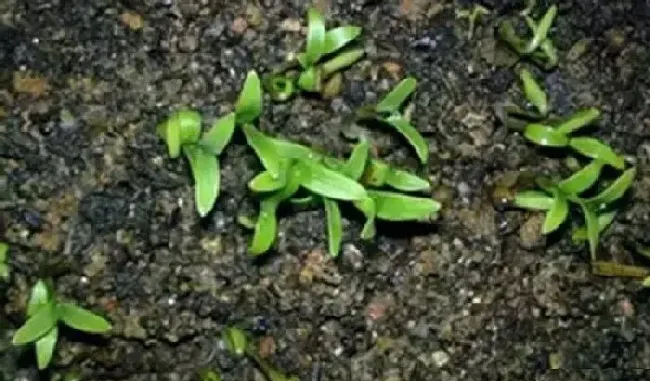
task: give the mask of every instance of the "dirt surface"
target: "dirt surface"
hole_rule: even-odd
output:
[[[435,195],[447,207],[435,227],[415,229],[381,225],[377,238],[368,244],[357,240],[362,221],[347,219],[344,250],[336,261],[328,257],[323,212],[288,213],[282,220],[275,252],[256,262],[245,252],[250,233],[235,223],[239,213],[254,213],[256,205],[244,189],[260,165],[240,137],[226,150],[223,160],[223,191],[213,213],[202,222],[194,211],[191,175],[184,160],[170,160],[154,128],[172,110],[185,105],[198,108],[209,120],[230,111],[248,69],[266,72],[299,47],[304,36],[299,27],[308,6],[308,1],[130,0],[2,0],[0,10],[0,233],[11,246],[11,281],[1,285],[0,380],[38,380],[31,351],[10,347],[11,334],[23,321],[28,290],[40,274],[54,275],[58,293],[108,317],[115,324],[112,334],[101,340],[65,331],[50,371],[56,380],[73,371],[85,380],[192,380],[201,367],[220,369],[224,380],[261,380],[252,362],[229,357],[218,337],[225,326],[237,323],[262,340],[270,362],[303,380],[552,380],[547,369],[561,369],[563,380],[639,380],[650,367],[650,301],[633,281],[592,276],[587,251],[561,234],[545,240],[535,234],[540,216],[494,207],[493,189],[518,170],[560,171],[563,162],[546,156],[498,124],[492,109],[496,102],[519,97],[513,69],[490,63],[496,19],[524,8],[523,1],[484,1],[492,11],[468,41],[466,19],[455,19],[455,9],[470,2],[338,0],[317,1],[331,22],[363,25],[367,58],[345,73],[343,96],[327,101],[302,97],[283,105],[266,102],[262,130],[343,155],[352,147],[341,135],[353,110],[376,99],[406,74],[420,80],[413,121],[430,144],[431,160],[421,169],[407,146],[394,136],[376,131],[374,141],[382,157],[431,177]],[[564,1],[552,36],[561,52],[560,68],[543,74],[554,110],[565,115],[580,106],[597,106],[605,113],[596,133],[638,165],[636,190],[603,240],[600,255],[629,264],[634,243],[649,243],[650,191],[650,1]],[[578,40],[587,38],[587,50],[566,55]]]

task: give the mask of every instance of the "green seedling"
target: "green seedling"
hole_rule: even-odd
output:
[[[238,328],[230,327],[225,330],[222,338],[229,352],[236,357],[241,357],[245,356],[252,360],[263,373],[268,381],[299,381],[298,376],[287,376],[272,366],[257,354],[257,350],[251,343],[246,332]]]
[[[235,107],[235,111],[228,114],[216,120],[210,129],[201,134],[202,118],[198,111],[188,110],[181,110],[174,113],[166,120],[158,126],[157,132],[167,145],[170,158],[177,158],[182,153],[189,162],[195,184],[195,202],[197,211],[201,217],[205,217],[212,209],[218,197],[220,188],[220,170],[219,157],[231,140],[234,133],[236,125],[244,125],[255,121],[261,113],[262,109],[261,87],[259,78],[255,72],[251,71],[247,76]]]
[[[108,332],[111,328],[110,323],[103,318],[75,304],[61,301],[56,298],[51,289],[44,280],[39,280],[32,288],[27,310],[28,321],[16,331],[13,337],[12,343],[17,346],[31,343],[35,343],[38,368],[42,370],[48,366],[52,358],[59,336],[58,323],[62,323],[71,328],[82,331],[95,334]]]
[[[244,130],[250,145],[254,147],[264,170],[249,182],[249,189],[260,196],[260,211],[254,227],[254,234],[249,250],[254,256],[268,252],[275,240],[277,231],[277,210],[283,202],[312,206],[322,206],[326,211],[328,235],[328,248],[332,256],[337,256],[340,250],[343,231],[342,217],[339,204],[347,202],[360,211],[366,218],[361,236],[364,240],[375,236],[375,218],[390,221],[429,221],[435,217],[441,205],[430,198],[407,196],[398,192],[375,188],[387,187],[402,192],[429,191],[429,185],[427,181],[405,171],[394,168],[380,161],[370,158],[368,141],[363,140],[357,143],[347,161],[322,155],[307,147],[287,141],[267,136],[251,126]],[[278,169],[277,174],[271,172]]]
[[[363,28],[355,26],[342,26],[328,30],[326,29],[324,17],[316,8],[310,8],[307,13],[308,29],[305,50],[297,55],[295,61],[276,70],[265,81],[266,87],[274,100],[284,101],[290,98],[297,88],[306,92],[323,94],[331,81],[340,81],[340,77],[335,76],[340,71],[352,65],[363,57],[365,53],[363,49],[344,49],[360,36]]]
[[[462,9],[456,10],[456,19],[467,18],[468,20],[468,39],[472,39],[477,22],[480,22],[481,18],[491,13],[489,10],[483,6],[476,3],[471,9]]]
[[[357,112],[357,116],[362,120],[373,120],[392,127],[405,138],[415,151],[421,163],[426,165],[429,153],[427,143],[422,136],[403,114],[402,110],[406,102],[411,96],[415,90],[417,83],[416,79],[409,77],[402,81],[378,103],[372,106],[365,106]]]
[[[552,41],[548,35],[550,30],[557,15],[558,9],[556,5],[550,7],[539,21],[532,19],[527,13],[523,16],[524,20],[530,31],[530,36],[523,38],[518,35],[513,24],[513,20],[506,20],[499,25],[498,32],[499,37],[514,51],[521,57],[529,58],[533,62],[548,70],[556,66],[558,61],[557,51]]]
[[[9,278],[9,268],[6,262],[9,248],[8,244],[3,242],[0,242],[0,277],[6,280],[7,279]]]

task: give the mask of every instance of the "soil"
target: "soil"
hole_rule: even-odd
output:
[[[330,23],[363,25],[366,59],[345,72],[342,95],[329,100],[301,96],[285,104],[266,102],[260,129],[345,156],[353,144],[342,136],[354,109],[376,100],[406,74],[420,81],[412,120],[430,144],[431,161],[421,169],[407,145],[396,137],[376,130],[374,142],[381,157],[429,177],[445,209],[435,226],[422,228],[382,225],[371,243],[358,240],[362,221],[351,215],[346,221],[344,250],[338,259],[328,257],[323,211],[285,213],[274,252],[257,261],[246,254],[250,233],[236,223],[238,215],[255,213],[255,201],[243,190],[261,166],[239,136],[222,158],[222,193],[212,214],[202,221],[194,210],[192,180],[186,162],[170,159],[154,128],[170,111],[185,105],[199,109],[208,122],[231,110],[247,70],[267,72],[299,47],[305,36],[300,28],[309,1],[143,0],[3,0],[0,6],[0,234],[10,245],[11,280],[1,284],[0,380],[26,380],[77,376],[84,380],[193,380],[201,368],[219,369],[224,380],[258,380],[262,377],[252,362],[228,355],[219,334],[228,325],[242,326],[262,342],[263,355],[278,368],[303,380],[550,380],[556,377],[549,369],[559,369],[563,380],[640,380],[650,368],[650,300],[634,280],[593,276],[586,247],[570,243],[568,231],[544,239],[538,235],[539,215],[494,206],[494,189],[519,171],[562,171],[562,160],[545,155],[499,123],[492,110],[495,103],[520,97],[514,69],[491,62],[495,22],[524,8],[524,1],[483,1],[493,12],[482,19],[471,39],[467,39],[467,20],[455,18],[455,10],[471,2],[427,1],[317,0]],[[552,36],[561,53],[559,68],[542,74],[555,112],[564,115],[582,106],[598,106],[604,115],[594,132],[639,167],[636,187],[602,241],[599,256],[625,263],[637,262],[631,247],[649,242],[650,196],[650,2],[646,0],[596,1],[564,1]],[[48,375],[36,372],[32,350],[11,347],[12,332],[22,324],[29,287],[43,274],[55,278],[57,293],[109,318],[115,329],[102,339],[65,330]],[[585,38],[585,51],[571,47]],[[537,14],[550,2],[538,1]]]

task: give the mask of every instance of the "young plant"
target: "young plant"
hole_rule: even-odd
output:
[[[357,112],[357,116],[362,120],[373,120],[392,127],[405,138],[415,151],[421,163],[426,164],[428,160],[428,147],[424,139],[414,126],[412,126],[407,118],[403,115],[402,110],[405,103],[411,96],[417,86],[417,82],[415,78],[409,77],[403,80],[376,105],[366,106],[361,109]]]
[[[0,243],[0,278],[7,279],[9,278],[9,268],[6,262],[7,258],[7,255],[9,247],[7,243],[1,242]]]
[[[476,23],[480,21],[483,16],[490,14],[489,10],[483,6],[475,3],[471,9],[460,9],[456,10],[456,19],[467,18],[468,20],[468,39],[472,39],[476,25]]]
[[[202,119],[200,114],[196,111],[190,110],[181,110],[174,113],[166,120],[158,126],[157,132],[167,145],[170,158],[177,158],[182,153],[189,162],[195,183],[195,203],[197,211],[201,217],[205,217],[212,209],[219,194],[220,186],[220,173],[219,156],[230,142],[235,130],[236,125],[251,123],[261,114],[262,106],[262,100],[260,94],[260,81],[255,71],[250,71],[247,76],[234,111],[216,120],[210,129],[201,134]]]
[[[557,65],[558,59],[557,50],[548,35],[557,14],[558,9],[556,5],[552,5],[546,12],[540,20],[536,21],[527,14],[523,15],[524,20],[530,32],[530,36],[522,38],[517,33],[513,24],[513,20],[506,20],[499,25],[498,32],[499,37],[513,50],[521,57],[529,58],[533,62],[541,66],[547,70],[551,69]]]
[[[383,189],[371,189],[370,186],[378,187],[387,186],[404,192],[425,191],[430,188],[427,181],[409,173],[393,168],[382,162],[370,158],[368,143],[362,140],[353,150],[348,161],[319,154],[307,147],[279,139],[268,137],[250,125],[244,131],[249,143],[254,149],[265,169],[249,182],[249,188],[260,196],[260,211],[254,226],[255,231],[249,250],[255,256],[269,251],[276,237],[277,227],[277,211],[281,203],[286,201],[311,206],[322,205],[326,212],[330,255],[337,256],[340,250],[342,233],[342,220],[339,203],[349,203],[365,215],[366,221],[361,233],[361,239],[372,239],[375,234],[375,218],[390,221],[429,221],[435,217],[441,204],[429,198],[411,196]]]
[[[297,88],[306,92],[323,94],[327,87],[341,79],[336,74],[361,59],[365,54],[363,49],[343,49],[360,36],[362,27],[352,26],[341,26],[330,30],[326,30],[324,17],[316,8],[309,8],[307,15],[308,27],[307,38],[304,52],[297,54],[296,60],[282,68],[276,69],[272,75],[265,81],[272,98],[278,101],[284,101],[290,98]]]
[[[71,328],[90,333],[105,333],[111,329],[110,323],[103,318],[75,304],[61,301],[54,295],[51,289],[43,280],[39,280],[32,288],[27,310],[28,319],[23,326],[16,331],[13,337],[12,343],[17,346],[31,343],[35,344],[38,368],[42,370],[48,366],[52,358],[59,336],[58,323],[62,323]]]
[[[238,328],[232,327],[226,328],[222,334],[222,339],[226,347],[231,354],[238,357],[247,357],[254,362],[257,366],[264,374],[268,381],[299,381],[298,376],[288,376],[278,370],[257,354],[257,350],[250,342],[250,340],[245,332]]]

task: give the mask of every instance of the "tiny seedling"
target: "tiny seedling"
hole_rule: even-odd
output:
[[[360,36],[363,28],[355,26],[342,26],[326,30],[324,17],[316,8],[309,8],[307,15],[308,27],[306,44],[304,52],[298,53],[295,60],[274,71],[264,82],[273,99],[279,101],[284,101],[290,98],[297,88],[306,92],[323,94],[326,89],[341,78],[335,74],[352,65],[364,56],[364,50],[359,48],[343,49]]]
[[[4,242],[0,242],[0,278],[7,279],[9,278],[9,268],[6,262],[9,248],[8,244]]]
[[[307,147],[280,139],[272,138],[263,134],[252,126],[246,126],[245,132],[249,145],[253,147],[265,169],[249,182],[249,188],[260,196],[260,211],[254,226],[254,235],[249,249],[252,254],[259,255],[269,250],[276,238],[277,226],[277,211],[281,203],[287,201],[303,205],[322,205],[326,212],[330,255],[337,256],[340,250],[343,229],[339,203],[348,202],[365,216],[366,220],[361,233],[361,239],[369,239],[375,236],[375,218],[390,221],[431,221],[440,209],[440,204],[429,198],[411,196],[380,188],[386,186],[402,192],[426,191],[430,188],[427,181],[407,172],[393,168],[387,164],[370,158],[368,142],[363,140],[355,146],[348,160],[343,160],[319,154]]]
[[[12,343],[17,346],[31,343],[35,344],[38,368],[42,370],[48,366],[52,358],[59,335],[59,331],[57,326],[59,322],[71,328],[90,333],[105,333],[111,329],[110,323],[103,318],[75,304],[61,301],[53,294],[50,286],[43,280],[39,280],[32,288],[27,310],[28,321],[16,331],[13,337]]]
[[[197,211],[201,217],[205,217],[212,209],[219,194],[220,186],[220,173],[219,156],[229,143],[234,133],[236,125],[250,123],[256,120],[262,112],[262,102],[260,88],[260,80],[255,72],[251,70],[248,74],[235,107],[235,111],[217,119],[209,130],[201,134],[202,118],[198,111],[188,110],[183,110],[175,112],[166,120],[158,126],[157,132],[167,145],[170,158],[176,158],[182,153],[189,162],[195,183],[195,202]]]
[[[468,20],[468,39],[472,39],[475,29],[476,23],[480,21],[483,16],[490,14],[489,10],[483,6],[475,3],[471,9],[456,9],[456,19],[467,18]]]
[[[231,354],[237,357],[247,357],[254,362],[263,373],[268,381],[299,381],[298,376],[288,376],[278,370],[257,354],[257,350],[251,343],[251,341],[243,330],[235,327],[227,327],[222,334],[222,339],[226,347]]]
[[[548,35],[558,11],[557,5],[552,5],[546,12],[539,21],[535,20],[527,14],[523,15],[524,20],[530,31],[530,36],[526,39],[518,35],[513,24],[513,20],[509,19],[502,22],[498,29],[498,35],[505,43],[521,57],[529,58],[533,62],[548,70],[556,66],[558,61],[557,50]]]
[[[409,77],[403,80],[376,105],[365,106],[358,110],[357,115],[360,120],[369,120],[376,121],[394,128],[398,133],[402,135],[413,148],[422,164],[426,164],[428,160],[428,147],[423,137],[402,112],[403,107],[415,90],[417,83],[415,78]]]

